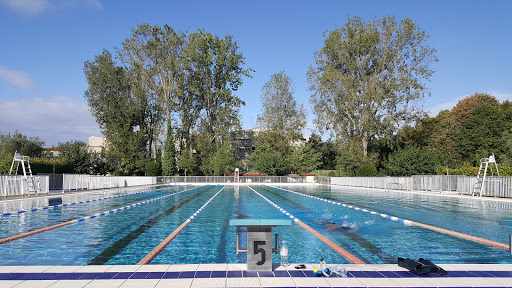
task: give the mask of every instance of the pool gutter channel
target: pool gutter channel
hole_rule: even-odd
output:
[[[252,188],[248,186],[248,188],[264,199],[270,204],[287,216],[291,218],[295,222],[302,227],[326,244],[332,249],[339,254],[349,261],[354,264],[367,264],[355,256],[338,245],[332,241],[303,222],[273,202]]]
[[[438,227],[397,217],[385,214],[351,205],[318,197],[289,190],[278,187],[268,186],[273,188],[292,193],[302,196],[326,202],[335,205],[341,206],[359,211],[369,213],[373,215],[377,215],[391,220],[397,222],[399,222],[407,226],[414,226],[426,229],[443,234],[450,235],[459,238],[471,241],[490,246],[496,248],[505,250],[510,251],[510,245],[503,243],[479,237],[450,230],[448,229]]]
[[[147,200],[119,208],[107,211],[76,219],[62,223],[39,229],[7,237],[0,240],[0,244],[2,244],[41,233],[59,228],[84,221],[89,219],[93,219],[100,216],[104,216],[128,209],[145,204],[166,198],[173,196],[199,188],[204,186],[196,187],[191,189],[173,193],[168,195],[163,196]]]

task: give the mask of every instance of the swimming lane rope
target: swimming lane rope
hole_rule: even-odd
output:
[[[309,226],[276,204],[252,188],[248,187],[250,189],[258,195],[264,199],[270,204],[287,216],[289,217],[300,226],[308,231],[318,238],[332,249],[341,255],[350,262],[354,264],[367,264],[361,260],[338,245]]]
[[[302,196],[322,201],[335,205],[343,206],[344,207],[380,216],[394,221],[403,223],[404,225],[420,227],[426,229],[440,233],[445,234],[479,243],[482,244],[509,251],[510,249],[510,245],[495,241],[483,238],[462,233],[443,228],[438,227],[422,223],[404,219],[398,217],[392,216],[374,211],[360,208],[356,206],[351,205],[313,196],[281,188],[270,186],[271,187],[288,192],[290,192]]]
[[[98,201],[127,196],[141,194],[143,193],[156,192],[166,189],[171,188],[169,187],[165,188],[162,188],[154,190],[150,190],[133,193],[129,193],[120,195],[116,195],[107,197],[100,198],[81,201],[69,203],[60,204],[56,205],[51,205],[38,208],[37,207],[29,210],[22,210],[15,212],[10,212],[2,213],[2,216],[8,216],[25,213],[26,212],[35,212],[39,210],[48,210],[49,208],[53,208],[71,206],[79,204],[88,203]]]
[[[58,224],[51,226],[12,236],[6,238],[0,239],[0,244],[2,244],[23,238],[44,232],[52,230],[80,222],[91,219],[101,216],[105,216],[111,214],[134,207],[138,206],[152,202],[163,199],[173,196],[196,189],[201,187],[197,187],[190,189],[155,198],[140,202],[129,205],[119,208],[111,210],[80,218]]]
[[[205,207],[225,188],[225,186],[221,189],[193,214],[184,222],[176,229],[164,240],[148,254],[136,265],[145,265],[150,263],[168,244],[187,226]]]

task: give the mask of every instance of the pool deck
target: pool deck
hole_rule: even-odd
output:
[[[295,269],[296,264],[292,264],[286,268],[276,266],[273,272],[247,272],[245,264],[182,264],[180,265],[116,265],[62,266],[0,266],[0,288],[9,287],[64,287],[68,288],[83,287],[120,287],[124,288],[169,287],[175,288],[224,287],[404,287],[512,287],[512,264],[446,264],[438,265],[448,272],[447,276],[416,275],[397,265],[389,264],[346,264],[341,266],[347,268],[348,278],[332,277],[318,277],[312,271],[319,264],[307,264],[305,269]]]

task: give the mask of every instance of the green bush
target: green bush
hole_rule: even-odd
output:
[[[473,176],[477,176],[479,168],[480,167],[474,167],[470,166],[467,162],[462,167],[453,169],[452,168],[448,168],[444,166],[437,166],[436,169],[436,174],[439,175],[446,175],[448,171],[449,176],[450,175],[460,175]],[[512,167],[504,165],[498,164],[498,167],[500,176],[512,176]],[[495,167],[493,167],[494,171]]]
[[[368,176],[370,177],[377,176],[377,170],[374,164],[366,162],[367,163],[363,163],[357,168],[356,172],[356,176],[363,177]]]
[[[437,154],[428,148],[409,145],[392,152],[391,152],[386,160],[382,162],[382,163],[387,175],[394,176],[428,175],[436,173],[436,166],[438,163]]]
[[[161,174],[161,167],[160,163],[156,162],[146,162],[145,166],[146,170],[146,176],[160,176]]]

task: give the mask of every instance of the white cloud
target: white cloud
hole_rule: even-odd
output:
[[[46,147],[57,146],[59,142],[63,142],[71,140],[79,140],[87,143],[89,136],[102,136],[97,123],[88,110],[88,107],[85,101],[74,100],[69,97],[53,97],[46,98],[11,100],[0,100],[0,134],[4,134],[11,133],[18,129],[22,134],[29,136],[37,136],[44,141]]]
[[[48,10],[51,5],[47,0],[0,0],[0,3],[18,12],[31,15],[37,15],[43,13]]]
[[[103,6],[100,0],[56,0],[52,1],[46,0],[0,0],[0,4],[2,4],[10,8],[15,11],[25,14],[32,15],[39,15],[51,10],[73,10],[83,8],[87,8],[99,10],[103,10]]]
[[[33,93],[37,92],[38,86],[32,79],[31,75],[27,73],[10,69],[4,66],[0,66],[0,79],[4,80],[12,85],[27,91]]]

